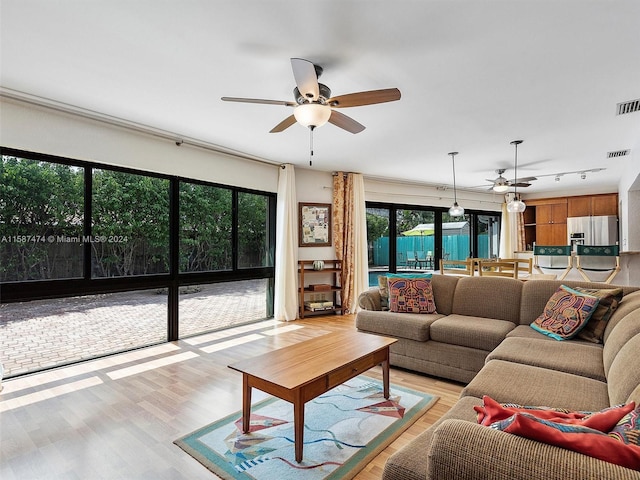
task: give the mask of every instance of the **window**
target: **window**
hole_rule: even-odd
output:
[[[0,167],[0,225],[2,229],[0,236],[0,282],[59,279],[81,277],[83,273],[83,256],[84,168],[29,159],[11,155],[3,155]]]
[[[91,244],[93,277],[112,277],[168,273],[169,269],[169,180],[111,170],[93,169],[92,190],[92,229]]]
[[[242,192],[238,192],[238,268],[265,267],[274,265],[274,256],[269,239],[269,198],[264,195]]]
[[[232,193],[230,189],[180,181],[180,272],[198,272],[228,270],[232,270]]]

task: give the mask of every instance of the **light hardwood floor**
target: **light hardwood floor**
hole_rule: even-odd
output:
[[[210,479],[218,478],[172,443],[177,438],[241,408],[241,374],[226,367],[229,363],[336,330],[355,329],[353,315],[310,318],[287,323],[267,321],[129,352],[11,380],[5,380],[0,398],[0,476],[3,480],[58,479],[72,480],[115,479]],[[443,415],[457,400],[463,385],[392,368],[390,382],[438,395],[440,399],[429,411],[372,461],[355,479],[361,480],[379,479],[387,458]],[[381,379],[381,368],[377,367],[367,373]],[[264,394],[254,390],[253,402],[264,398]]]

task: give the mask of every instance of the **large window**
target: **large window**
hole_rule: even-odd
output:
[[[30,345],[35,332],[58,335],[60,342],[44,342],[36,354],[42,360],[28,365],[9,364],[7,377],[78,360],[267,318],[273,315],[275,228],[275,194],[182,178],[3,148],[0,176],[0,271],[2,314],[0,318],[0,358],[19,358],[22,353],[8,351],[12,345]],[[128,342],[118,333],[121,319],[135,330]],[[65,334],[74,339],[92,338],[90,342],[65,341]],[[29,322],[29,328],[17,328],[19,322]]]
[[[494,257],[498,256],[500,213],[467,210],[463,217],[450,217],[446,208],[367,202],[367,232],[369,257],[369,282],[371,286],[377,285],[377,275],[386,272],[413,271],[434,271],[439,269],[439,260],[443,258],[464,260],[469,257]]]

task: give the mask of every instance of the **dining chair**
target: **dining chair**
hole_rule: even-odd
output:
[[[518,262],[514,260],[482,260],[482,259],[477,262],[479,276],[497,276],[508,277],[517,279],[519,273]]]
[[[585,272],[610,272],[609,276],[602,282],[609,284],[620,270],[619,245],[592,246],[582,245],[577,245],[576,258],[576,267],[583,278],[587,281],[595,281]],[[587,262],[588,266],[585,266],[584,262],[585,258],[588,258]]]

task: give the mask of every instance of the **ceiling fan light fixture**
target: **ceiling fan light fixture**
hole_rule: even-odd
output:
[[[494,191],[498,193],[504,193],[508,191],[509,187],[507,180],[503,177],[499,177],[495,182],[493,186],[493,191]]]
[[[306,127],[319,127],[325,125],[328,121],[331,115],[331,109],[328,105],[324,105],[317,103],[305,103],[297,106],[294,109],[294,115],[297,122]]]

